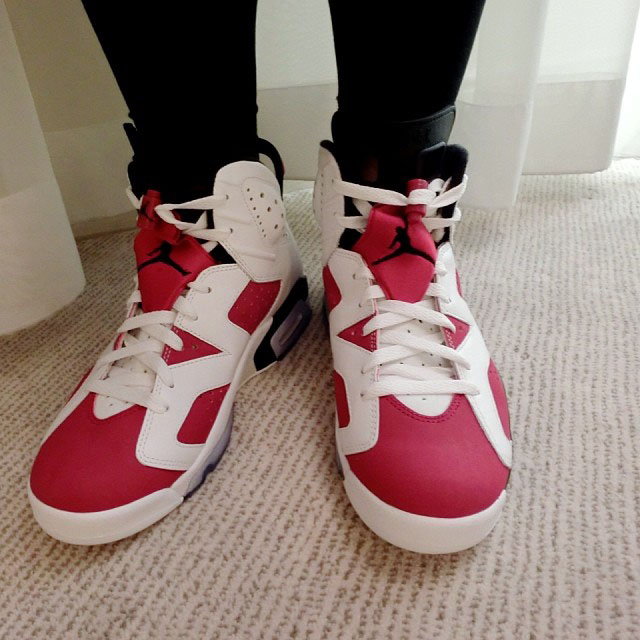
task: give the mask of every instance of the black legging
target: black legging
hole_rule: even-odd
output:
[[[137,131],[134,140],[134,177],[140,188],[151,187],[163,192],[167,200],[182,200],[209,192],[216,169],[231,161],[257,158],[255,36],[256,0],[165,3],[142,0],[82,0],[125,99]],[[387,4],[360,1],[330,0],[339,80],[338,111],[333,121],[333,135],[346,163],[368,145],[380,154],[412,155],[428,144],[447,139],[454,119],[451,107],[456,99],[485,0],[395,0]]]

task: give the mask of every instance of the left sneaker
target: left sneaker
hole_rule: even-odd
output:
[[[124,322],[87,376],[81,382],[48,431],[35,460],[29,483],[29,497],[36,520],[48,534],[62,541],[83,545],[111,542],[140,531],[168,514],[196,489],[223,455],[231,434],[234,399],[239,388],[250,378],[282,358],[298,339],[308,322],[307,285],[292,235],[287,225],[280,186],[274,174],[260,162],[238,161],[218,170],[212,195],[177,205],[162,203],[158,192],[148,191],[137,205],[139,230],[134,243],[138,273]],[[189,219],[180,219],[186,208]]]
[[[443,178],[430,175],[409,181],[406,194],[343,181],[329,142],[322,145],[314,194],[314,209],[323,233],[323,274],[334,366],[337,453],[347,494],[358,515],[379,536],[397,546],[421,553],[447,553],[463,550],[480,542],[493,528],[503,508],[512,455],[507,404],[503,386],[473,316],[462,296],[450,236],[451,229],[461,215],[455,204],[464,190],[466,153],[459,146],[446,148],[446,165],[454,170]],[[442,145],[432,151],[441,159]]]

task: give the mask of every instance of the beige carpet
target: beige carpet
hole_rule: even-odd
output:
[[[510,212],[466,212],[456,240],[464,287],[502,371],[510,396],[516,457],[506,511],[490,538],[473,550],[452,556],[423,557],[396,549],[375,538],[353,514],[334,468],[329,350],[320,316],[318,235],[311,216],[309,191],[288,196],[288,213],[307,265],[316,316],[302,341],[282,364],[250,382],[238,396],[232,443],[220,466],[193,498],[153,528],[121,543],[91,548],[70,547],[46,537],[32,519],[25,492],[28,469],[44,429],[119,321],[131,281],[130,233],[82,241],[81,251],[89,285],[77,303],[41,325],[0,341],[1,478],[0,547],[0,639],[194,638],[251,639],[449,638],[510,639],[640,638],[639,554],[640,339],[640,161],[625,161],[595,176],[526,177],[517,208]]]

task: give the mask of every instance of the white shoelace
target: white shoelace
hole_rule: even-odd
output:
[[[162,357],[165,346],[180,351],[184,346],[181,338],[171,329],[180,314],[197,321],[196,311],[184,294],[178,297],[170,310],[143,312],[140,306],[141,296],[135,277],[136,288],[128,300],[128,306],[133,312],[120,326],[117,333],[123,336],[120,345],[115,349],[100,357],[97,364],[108,366],[102,378],[88,381],[88,391],[126,403],[144,406],[157,413],[165,413],[169,407],[152,396],[157,376],[170,389],[174,384],[171,369]],[[205,241],[201,247],[208,252],[232,233],[233,229],[208,228],[205,212],[223,204],[227,197],[214,195],[178,204],[163,204],[156,206],[155,211],[162,220],[178,229],[184,234]],[[203,210],[202,216],[194,223],[177,220],[172,210]],[[187,284],[185,294],[190,290],[210,294],[210,288],[192,282]],[[136,210],[140,210],[141,202],[129,188],[127,194]],[[275,253],[260,252],[258,257],[275,259]],[[238,217],[238,224],[247,223]]]
[[[444,343],[441,327],[455,332],[456,328],[446,315],[437,310],[436,304],[438,300],[450,302],[444,286],[434,282],[430,283],[423,299],[416,303],[388,300],[368,267],[364,266],[353,278],[374,281],[364,292],[360,305],[372,300],[377,312],[363,327],[363,336],[378,330],[378,346],[362,369],[362,374],[377,368],[376,378],[367,391],[370,396],[409,395],[478,394],[476,385],[456,378],[452,364],[457,364],[466,369],[470,367],[468,360]],[[455,206],[453,217],[447,218],[437,217],[437,209],[458,202],[466,186],[466,176],[460,184],[450,189],[448,183],[440,179],[433,180],[427,189],[416,189],[406,196],[398,192],[335,180],[333,186],[340,195],[352,198],[361,216],[335,216],[339,223],[346,228],[362,230],[366,227],[372,202],[400,206],[411,204],[426,205],[426,216],[422,219],[429,232],[435,232],[434,239],[439,240],[445,229],[461,219],[461,210]],[[446,276],[446,269],[441,261],[436,261],[435,272],[437,276]],[[421,325],[429,325],[428,335],[424,335],[424,329]]]

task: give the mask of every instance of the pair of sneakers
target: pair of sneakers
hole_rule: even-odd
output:
[[[307,285],[293,238],[286,221],[280,180],[260,162],[240,161],[218,170],[212,195],[180,204],[163,203],[158,192],[149,191],[140,199],[128,192],[138,211],[138,231],[134,244],[138,274],[124,322],[47,431],[31,470],[28,495],[36,520],[52,537],[74,544],[104,544],[129,536],[162,519],[198,488],[223,455],[230,438],[234,401],[241,384],[284,357],[308,325]],[[332,351],[336,409],[335,430],[338,463],[350,501],[362,520],[379,536],[400,547],[423,553],[448,553],[471,547],[489,534],[502,509],[512,456],[505,393],[476,324],[462,297],[451,244],[451,229],[461,217],[456,203],[465,187],[463,159],[451,176],[420,176],[409,182],[406,194],[345,182],[329,143],[322,143],[313,206],[322,231],[323,277]],[[448,166],[455,166],[456,147],[450,146]]]

